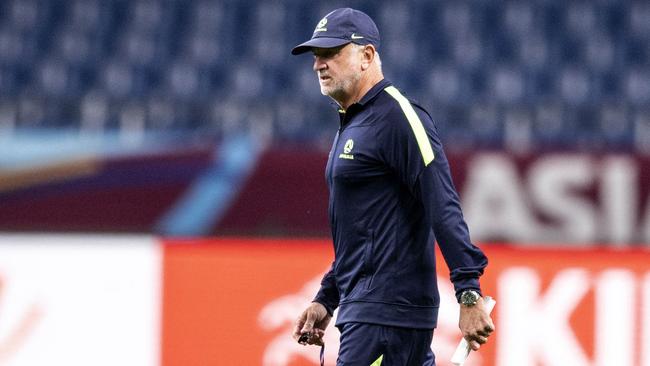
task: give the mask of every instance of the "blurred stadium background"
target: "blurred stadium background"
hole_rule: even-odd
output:
[[[650,4],[646,1],[539,1],[435,0],[381,1],[220,0],[2,0],[0,4],[0,301],[0,363],[11,365],[65,364],[70,365],[316,365],[318,351],[296,346],[288,337],[292,320],[311,296],[331,258],[324,167],[338,121],[329,100],[320,94],[309,56],[290,57],[290,48],[310,36],[318,20],[333,8],[352,6],[374,17],[382,35],[381,53],[386,77],[431,111],[445,145],[473,238],[492,258],[483,286],[497,298],[495,339],[467,365],[650,365],[650,96]],[[458,338],[453,297],[441,278],[443,301],[440,324],[434,339],[439,365],[445,365]],[[336,330],[329,331],[328,365],[336,359]]]

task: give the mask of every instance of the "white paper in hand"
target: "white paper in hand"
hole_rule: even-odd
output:
[[[462,338],[453,355],[451,359],[452,364],[456,366],[463,366],[471,350],[470,346],[466,339]],[[484,305],[487,312],[489,314],[491,313],[496,303],[494,299],[488,296],[484,297]]]

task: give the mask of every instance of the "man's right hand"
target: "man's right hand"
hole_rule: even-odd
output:
[[[487,342],[489,336],[494,332],[495,326],[489,314],[485,308],[485,303],[484,299],[479,297],[478,302],[472,306],[460,305],[459,327],[464,337],[468,342],[472,350],[477,351],[481,346]]]
[[[295,340],[304,345],[304,344],[323,345],[323,340],[324,332],[330,321],[331,317],[324,306],[317,302],[313,302],[296,320],[292,336]],[[303,334],[310,334],[307,338],[302,341],[300,339]]]

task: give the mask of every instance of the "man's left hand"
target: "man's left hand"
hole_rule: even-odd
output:
[[[495,329],[494,324],[490,316],[485,309],[485,304],[483,298],[479,298],[478,302],[474,306],[460,305],[459,327],[464,337],[468,342],[472,350],[477,351],[481,346],[481,345],[486,343],[489,336]]]

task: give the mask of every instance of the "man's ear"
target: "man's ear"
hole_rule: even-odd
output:
[[[364,71],[368,69],[374,60],[376,52],[374,46],[370,45],[365,45],[362,51],[362,61],[361,66]]]

